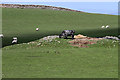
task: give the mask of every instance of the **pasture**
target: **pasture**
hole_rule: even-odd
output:
[[[2,22],[3,20],[3,25],[2,30],[5,37],[3,40],[3,46],[10,45],[12,37],[17,36],[19,39],[19,43],[27,42],[31,41],[36,40],[45,36],[55,34],[60,34],[61,32],[62,31],[67,29],[70,30],[75,30],[77,35],[79,33],[86,35],[90,37],[102,37],[107,35],[118,36],[118,16],[111,15],[93,14],[80,12],[62,11],[58,11],[42,9],[19,9],[7,8],[3,8],[2,13],[3,13],[3,17]],[[112,26],[108,29],[101,29],[102,24],[103,25],[108,25]],[[39,32],[36,32],[35,30],[37,26],[40,29]]]
[[[118,36],[118,16],[108,15],[99,14],[95,14],[80,12],[62,11],[58,11],[43,9],[19,9],[7,8],[3,8],[3,33],[5,37],[3,39],[3,46],[2,50],[3,50],[2,56],[3,62],[2,64],[3,68],[3,78],[118,78],[118,40],[117,42],[113,42],[113,40],[104,40],[100,41],[96,44],[92,45],[89,45],[89,48],[80,48],[71,46],[68,42],[71,39],[58,39],[58,38],[54,40],[51,42],[42,42],[42,45],[38,45],[40,41],[38,40],[41,38],[45,36],[51,35],[55,35],[60,34],[62,30],[74,30],[77,32],[74,34],[81,34],[86,35],[90,37],[101,37],[109,35],[116,36]],[[18,43],[20,44],[12,45],[11,46],[12,37],[18,37]],[[106,29],[101,29],[102,24],[103,25],[110,25],[110,28]],[[35,31],[36,27],[39,27],[39,31]],[[60,43],[56,42],[55,40],[60,41]],[[35,43],[28,43],[32,41]]]

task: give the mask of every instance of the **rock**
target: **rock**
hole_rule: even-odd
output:
[[[106,36],[102,38],[105,39],[109,39],[120,40],[118,37],[110,36]]]
[[[74,36],[75,39],[85,38],[88,37],[80,34]]]
[[[40,41],[44,41],[51,42],[54,40],[52,39],[59,38],[59,36],[55,35],[51,36],[43,37],[44,38],[40,39]]]

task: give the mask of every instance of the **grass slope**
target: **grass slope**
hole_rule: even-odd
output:
[[[44,36],[52,34],[60,34],[62,30],[70,29],[71,30],[75,30],[76,32],[76,34],[81,33],[85,35],[95,37],[99,37],[103,36],[110,35],[118,36],[118,21],[117,23],[118,16],[107,15],[97,14],[84,13],[80,12],[63,11],[59,11],[39,9],[19,9],[7,8],[3,8],[3,33],[5,37],[3,40],[3,46],[12,44],[11,43],[12,37],[17,36],[19,40],[19,43],[26,42],[33,40],[36,40]],[[102,24],[103,25],[107,25],[108,24],[111,26],[110,29],[101,29]],[[40,28],[40,31],[38,32],[35,31],[35,28],[38,27]]]
[[[3,48],[3,78],[118,78],[118,42],[112,43],[112,41],[110,40],[106,41],[108,40],[99,41],[98,44],[92,45],[88,48],[79,48],[70,46],[70,45],[66,42],[70,40],[59,39],[55,39],[57,40],[61,42],[61,43],[56,42],[58,41],[53,41],[49,43],[45,42],[38,46],[37,44],[39,44],[39,40],[34,42],[37,42],[35,43],[25,44],[21,44],[10,46]]]
[[[74,29],[76,32],[76,34],[80,33],[84,35],[95,37],[99,37],[109,35],[118,36],[118,26],[117,17],[119,16],[106,15],[96,14],[72,12],[68,11],[55,11],[51,10],[35,9],[21,9],[3,8],[3,33],[5,37],[3,39],[3,46],[6,46],[6,47],[3,48],[3,78],[53,78],[51,77],[60,78],[58,77],[65,78],[117,78],[118,76],[118,50],[117,43],[114,45],[116,45],[114,48],[112,41],[103,41],[104,43],[103,45],[101,41],[99,44],[98,44],[90,46],[90,48],[79,48],[70,46],[67,42],[69,40],[60,39],[56,39],[60,41],[62,42],[60,44],[56,42],[48,43],[44,43],[42,44],[46,46],[37,46],[37,45],[39,41],[38,39],[45,36],[53,34],[59,34],[62,30],[69,29]],[[7,45],[11,45],[12,37],[15,37],[14,36],[18,37],[19,43],[27,42],[29,41],[38,40],[36,44],[23,44],[8,46]],[[103,25],[107,25],[108,23],[111,27],[108,29],[101,29],[102,24]],[[40,31],[36,32],[34,28],[39,27]]]

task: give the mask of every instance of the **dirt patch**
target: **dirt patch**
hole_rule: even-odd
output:
[[[85,48],[89,47],[88,44],[92,44],[90,45],[95,44],[96,44],[98,40],[102,40],[104,38],[96,38],[86,37],[82,37],[78,38],[77,36],[77,38],[73,40],[68,42],[69,43],[73,46],[80,47],[84,47]],[[79,36],[79,35],[78,34],[78,36]]]

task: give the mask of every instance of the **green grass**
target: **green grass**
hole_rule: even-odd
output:
[[[56,34],[60,34],[62,30],[69,29],[71,30],[74,29],[78,35],[80,32],[81,34],[93,37],[100,37],[108,35],[118,36],[118,21],[117,23],[118,16],[108,15],[96,14],[84,13],[80,12],[60,11],[47,10],[37,9],[21,9],[3,8],[3,33],[5,37],[3,39],[3,44],[4,48],[2,48],[3,52],[2,56],[3,62],[3,78],[118,78],[118,42],[112,43],[114,41],[110,40],[106,40],[100,41],[96,44],[92,45],[89,45],[89,48],[83,48],[73,47],[68,44],[69,38],[68,40],[60,39],[55,39],[60,41],[61,43],[54,41],[50,43],[44,42],[41,44],[44,46],[38,46],[39,41],[38,39],[48,35]],[[18,37],[18,42],[20,43],[16,45],[12,45],[10,46],[12,39],[14,36]],[[108,29],[101,29],[102,24],[103,25],[108,25],[112,26]],[[29,42],[37,39],[36,43],[32,44],[33,43],[27,44],[20,44],[21,43]],[[35,30],[36,27],[39,27],[40,30],[37,32]]]
[[[98,42],[98,44],[91,45],[89,48],[81,48],[69,46],[71,45],[66,42],[70,40],[58,39],[56,39],[62,43],[58,43],[57,41],[49,42],[51,43],[45,42],[38,46],[37,44],[39,44],[39,40],[34,42],[36,42],[37,43],[23,44],[19,44],[10,46],[3,48],[3,73],[5,78],[117,78],[118,76],[118,45],[117,47],[118,42],[112,43],[112,46],[110,40],[107,41],[105,40]],[[104,44],[104,45],[101,44],[105,43]]]
[[[19,9],[7,8],[3,8],[2,13],[3,11],[3,33],[5,37],[4,36],[3,42],[3,46],[10,45],[11,43],[12,37],[17,36],[19,40],[19,43],[27,42],[31,41],[36,40],[44,36],[54,34],[60,34],[61,32],[62,31],[67,29],[70,30],[75,30],[76,32],[76,34],[81,33],[81,34],[93,37],[100,37],[108,35],[118,36],[118,16],[109,15],[95,14],[86,13],[80,12],[64,11],[60,11],[37,9]],[[102,24],[103,25],[108,25],[112,26],[108,29],[101,29]],[[37,27],[39,27],[40,31],[36,32],[35,29]]]

